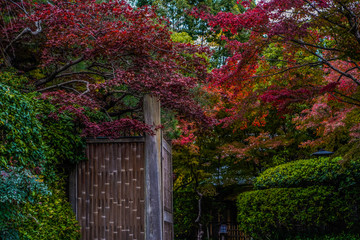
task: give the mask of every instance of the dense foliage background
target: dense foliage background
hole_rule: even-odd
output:
[[[79,239],[79,229],[66,197],[67,176],[77,162],[84,160],[85,138],[103,136],[115,137],[152,133],[154,128],[161,127],[166,137],[173,139],[175,239],[194,239],[217,238],[217,233],[208,237],[209,229],[231,219],[229,225],[240,225],[241,230],[256,239],[357,239],[360,227],[358,208],[359,195],[360,93],[360,8],[357,0],[274,0],[254,1],[162,0],[142,0],[125,2],[80,0],[26,1],[0,0],[0,239]],[[157,96],[162,104],[163,126],[150,126],[143,123],[142,100],[147,93]],[[334,153],[330,158],[314,158],[310,155],[321,147]],[[237,220],[231,215],[237,211]]]

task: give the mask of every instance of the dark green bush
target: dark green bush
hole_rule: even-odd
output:
[[[56,108],[48,102],[41,100],[36,100],[34,96],[22,94],[0,83],[0,166],[5,167],[11,163],[33,169],[37,167],[42,170],[48,170],[46,175],[55,170],[54,167],[68,163],[76,163],[85,159],[84,149],[85,145],[85,141],[80,135],[80,130],[73,121],[72,117],[65,112],[58,114]],[[0,78],[4,73],[1,73]]]
[[[285,164],[283,164],[265,171],[254,181],[254,189],[264,189],[278,187],[276,188],[297,187],[302,187],[314,185],[334,185],[343,187],[352,185],[360,181],[360,161],[348,161],[345,166],[340,164],[341,158],[336,158],[332,159],[326,158],[314,158],[316,159],[300,160]]]
[[[349,189],[345,192],[339,192],[336,187],[328,186],[312,186],[305,188],[277,188],[253,191],[240,194],[238,198],[238,221],[242,230],[256,239],[284,239],[289,236],[295,236],[302,233],[311,235],[320,233],[331,232],[341,232],[345,229],[352,231],[357,231],[359,213],[357,209],[358,201],[360,196],[358,188]]]
[[[174,225],[175,239],[182,240],[186,239],[190,239],[194,236],[196,236],[197,227],[198,227],[194,220],[197,218],[198,213],[197,204],[197,195],[191,192],[182,191],[174,192],[174,218],[175,220]]]

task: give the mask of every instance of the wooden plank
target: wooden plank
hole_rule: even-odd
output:
[[[169,144],[163,137],[162,141],[162,145],[163,149],[164,149],[170,153],[171,153],[172,149],[171,144]]]

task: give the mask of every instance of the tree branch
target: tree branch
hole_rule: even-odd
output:
[[[346,26],[339,23],[335,22],[324,16],[320,17],[322,18],[330,23],[340,27],[344,29],[349,29]],[[303,1],[305,2],[319,14],[319,16],[322,14],[310,1],[306,0]]]
[[[71,61],[65,65],[55,71],[49,76],[46,78],[45,78],[38,80],[39,81],[35,83],[35,86],[39,86],[47,83],[55,79],[58,74],[66,70],[72,66],[77,64],[83,61],[84,60],[84,56],[81,56],[81,57],[75,60],[76,61]]]
[[[66,73],[59,75],[58,75],[54,78],[59,78],[75,75],[79,75],[83,74],[90,75],[95,75],[103,77],[106,77],[108,75],[112,75],[108,73],[92,72],[82,71],[84,72],[76,72],[70,73]]]
[[[330,95],[334,97],[338,100],[342,102],[357,106],[360,106],[360,104],[355,103],[347,101],[341,98],[334,95],[335,94],[330,93]],[[341,93],[335,92],[339,94]]]
[[[10,46],[12,46],[13,43],[17,41],[20,37],[27,33],[29,33],[33,35],[37,35],[42,32],[41,22],[40,20],[35,22],[36,29],[37,30],[33,31],[28,27],[26,28],[17,36],[4,48],[4,52],[6,52]]]
[[[82,95],[83,95],[89,92],[90,91],[89,88],[89,82],[84,80],[73,80],[69,81],[61,83],[44,88],[37,90],[38,92],[42,92],[55,88],[65,87],[63,86],[69,84],[74,83],[82,83],[86,84],[87,90],[82,93],[79,94]]]
[[[349,78],[355,82],[356,84],[360,86],[360,82],[355,77],[350,74],[346,72],[344,72],[339,69],[335,67],[329,62],[331,60],[328,60],[323,57],[319,54],[315,52],[310,50],[305,46],[304,45],[304,49],[315,56],[322,60],[323,64],[327,65],[328,67],[344,76]]]
[[[301,40],[294,39],[292,40],[291,41],[298,44],[307,46],[312,47],[314,47],[318,49],[333,51],[342,52],[341,50],[334,48],[328,48],[312,44],[305,42]]]
[[[291,67],[285,69],[275,73],[264,75],[257,75],[249,78],[255,78],[268,77],[284,73],[291,70],[307,66],[315,66],[322,65],[322,63],[320,62],[314,62],[312,63],[308,63],[304,64]]]

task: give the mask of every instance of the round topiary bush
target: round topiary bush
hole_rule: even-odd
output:
[[[302,187],[316,185],[334,185],[342,187],[353,185],[360,181],[360,161],[351,160],[344,165],[340,164],[342,158],[338,157],[333,159],[327,158],[317,158],[305,160],[300,160],[280,165],[265,171],[254,180],[254,189],[282,188],[293,187]]]

